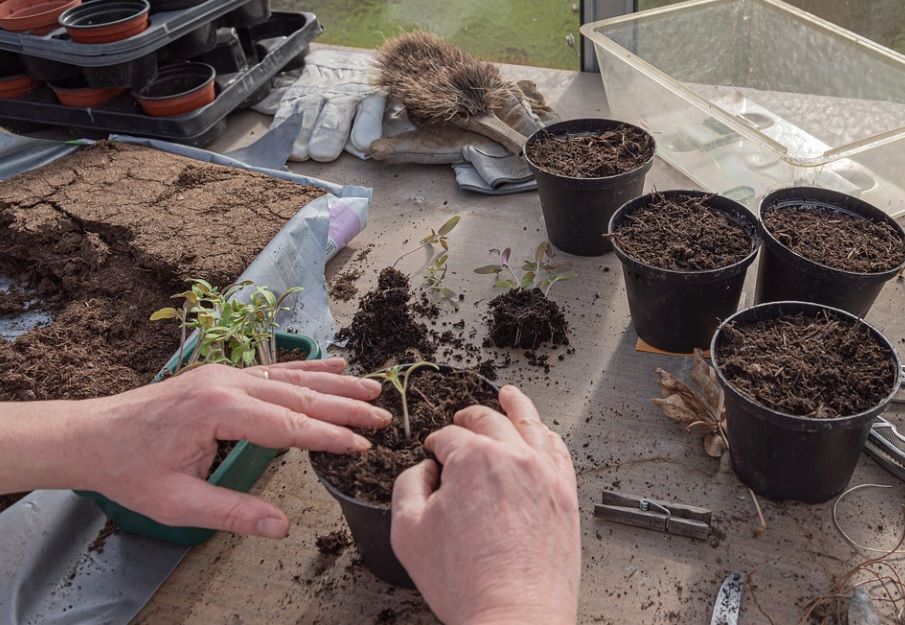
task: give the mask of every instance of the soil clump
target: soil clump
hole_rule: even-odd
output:
[[[729,219],[724,213],[707,206],[709,196],[678,195],[670,198],[659,196],[650,203],[635,210],[612,236],[623,251],[629,256],[648,265],[673,271],[706,271],[729,266],[744,259],[751,253],[752,238],[745,228]]]
[[[872,336],[868,327],[862,324],[853,324],[827,310],[814,317],[802,314],[788,315],[743,326],[727,326],[720,356],[724,376],[735,388],[769,408],[787,414],[816,418],[832,418],[854,415],[874,407],[890,394],[896,376],[895,364],[887,349]]]
[[[770,206],[763,211],[763,223],[766,229],[781,243],[798,254],[828,267],[856,273],[881,273],[895,268],[905,260],[905,241],[891,225],[834,210],[820,209],[804,205],[800,206]]]
[[[655,146],[654,140],[650,135],[631,125],[621,124],[613,128],[597,133],[582,133],[559,135],[543,131],[526,148],[526,156],[541,169],[558,175],[575,178],[595,178],[608,177],[636,170],[653,157]]]
[[[540,288],[524,289],[519,288],[508,291],[492,299],[489,304],[488,327],[489,332],[484,346],[509,347],[528,349],[532,350],[545,343],[556,345],[569,345],[568,331],[569,325],[562,311],[556,302],[548,298]]]

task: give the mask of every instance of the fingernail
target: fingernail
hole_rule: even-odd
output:
[[[288,537],[288,524],[282,519],[275,517],[264,517],[257,522],[256,529],[257,535],[264,537],[275,539],[280,539]]]
[[[385,409],[374,407],[373,412],[374,416],[388,424],[392,419],[392,413]]]
[[[361,378],[359,381],[366,391],[379,394],[382,388],[381,384],[378,380]]]
[[[356,451],[366,451],[372,447],[371,442],[367,439],[355,433],[354,437],[356,444]]]

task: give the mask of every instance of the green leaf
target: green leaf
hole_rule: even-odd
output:
[[[497,274],[501,273],[504,269],[504,267],[500,265],[487,265],[474,269],[474,273],[481,274]]]
[[[457,215],[455,215],[445,222],[441,227],[439,231],[439,236],[444,236],[448,234],[453,230],[460,221],[461,217]]]

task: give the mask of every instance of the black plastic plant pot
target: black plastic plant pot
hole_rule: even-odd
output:
[[[392,514],[391,505],[363,501],[341,491],[324,477],[318,470],[317,457],[322,454],[315,452],[309,452],[311,464],[318,479],[339,505],[365,566],[379,579],[387,583],[404,588],[415,588],[414,584],[404,567],[394,553],[390,542]],[[482,376],[483,385],[497,393],[500,388],[487,378]],[[455,368],[448,365],[438,365],[442,373],[451,373]]]
[[[748,267],[754,260],[761,244],[755,216],[739,203],[725,197],[699,191],[670,190],[637,197],[615,211],[606,230],[612,235],[636,211],[660,197],[667,198],[678,196],[708,197],[707,206],[725,215],[728,219],[744,228],[750,237],[751,245],[749,253],[741,260],[720,269],[684,272],[655,267],[629,256],[614,239],[613,248],[622,265],[631,319],[639,338],[652,347],[664,351],[678,353],[691,353],[695,348],[706,349],[721,321],[737,311]]]
[[[875,417],[884,411],[892,400],[901,382],[901,363],[891,343],[874,328],[859,318],[843,310],[812,303],[784,301],[761,304],[738,312],[723,323],[714,335],[711,346],[713,364],[724,392],[729,453],[732,467],[739,479],[756,493],[776,501],[793,500],[809,503],[820,503],[835,497],[845,489],[851,479]],[[735,388],[726,378],[720,352],[725,340],[725,326],[732,324],[737,327],[801,313],[809,317],[830,311],[846,321],[867,326],[877,343],[888,349],[897,374],[888,395],[874,407],[858,414],[835,418],[813,418],[782,413],[766,406]]]
[[[827,266],[802,256],[779,241],[763,224],[764,211],[772,206],[802,206],[821,211],[836,211],[849,215],[863,217],[875,222],[889,224],[905,241],[905,231],[894,219],[876,207],[858,198],[833,190],[805,187],[779,189],[764,197],[759,206],[762,235],[764,243],[758,270],[755,295],[755,304],[776,301],[807,301],[842,309],[862,318],[867,314],[886,282],[895,277],[905,265],[905,259],[895,268],[875,273],[857,273]]]
[[[221,26],[232,27],[245,27],[257,25],[268,20],[271,15],[270,0],[251,0],[241,6],[226,14],[221,19]]]
[[[394,586],[405,588],[415,588],[414,584],[404,567],[393,552],[390,540],[392,514],[390,505],[384,506],[357,500],[341,492],[315,471],[320,481],[333,498],[339,503],[342,512],[364,564],[378,579]]]
[[[596,178],[580,178],[565,176],[541,168],[526,156],[527,165],[535,177],[547,234],[550,243],[564,252],[582,256],[599,256],[612,249],[610,241],[604,237],[610,218],[617,209],[629,200],[642,194],[646,176],[653,163],[653,152],[651,158],[637,169],[613,176]],[[618,120],[592,119],[569,120],[553,124],[533,134],[526,142],[526,155],[529,147],[549,134],[559,137],[595,134],[623,125],[632,126]]]
[[[80,495],[95,500],[103,513],[117,524],[122,531],[149,537],[171,543],[187,546],[198,544],[207,540],[215,534],[215,530],[204,528],[167,526],[137,513],[117,503],[98,493],[87,491],[75,491]],[[211,484],[243,492],[249,491],[279,450],[259,446],[244,440],[239,442],[217,468],[207,481]],[[317,342],[306,336],[277,331],[277,347],[286,350],[300,349],[306,356],[306,360],[320,359],[321,352]],[[158,382],[175,369],[179,357],[176,353],[154,380]],[[193,345],[188,343],[186,351],[191,351]],[[184,359],[188,358],[188,353],[184,353]]]

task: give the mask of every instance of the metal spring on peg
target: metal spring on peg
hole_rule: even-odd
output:
[[[640,510],[645,512],[649,511],[651,506],[652,506],[661,511],[669,517],[671,517],[671,513],[669,509],[654,501],[650,500],[646,498],[642,498],[639,503]]]

